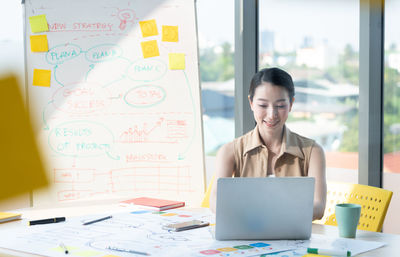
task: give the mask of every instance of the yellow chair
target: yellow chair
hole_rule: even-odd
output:
[[[318,221],[314,221],[314,223],[337,226],[335,214],[335,205],[338,203],[352,203],[361,205],[361,215],[357,229],[380,232],[392,197],[393,192],[383,189],[375,187],[357,184],[334,182],[327,182],[327,202],[323,218]]]
[[[209,208],[209,200],[211,192],[212,187],[215,179],[215,173],[210,180],[210,182],[205,193],[201,206],[201,207],[208,208]]]

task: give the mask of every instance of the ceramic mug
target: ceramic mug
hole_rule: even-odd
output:
[[[335,212],[337,224],[338,224],[339,234],[340,237],[351,238],[355,238],[358,224],[361,212],[361,205],[357,204],[343,203],[335,205]]]

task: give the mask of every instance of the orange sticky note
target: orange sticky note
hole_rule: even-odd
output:
[[[156,40],[153,40],[149,41],[141,42],[141,44],[143,56],[145,58],[153,57],[161,55],[159,53],[158,45]]]
[[[144,37],[154,36],[158,35],[158,32],[156,23],[155,19],[151,20],[141,21],[139,22],[143,38]]]
[[[46,15],[36,15],[38,16],[33,16],[29,17],[29,21],[32,33],[36,33],[48,31],[48,25],[46,17]]]
[[[32,35],[34,36],[30,36],[31,51],[34,52],[47,52],[48,50],[48,44],[47,35]]]
[[[178,42],[178,26],[162,26],[162,41],[167,42]]]
[[[0,78],[0,116],[3,120],[3,123],[0,127],[0,140],[1,144],[0,151],[1,175],[0,184],[0,200],[4,200],[18,195],[27,193],[34,189],[41,188],[48,185],[44,163],[41,156],[40,150],[36,142],[35,136],[18,83],[16,77],[11,75],[5,78]]]
[[[34,69],[33,76],[33,85],[35,86],[50,87],[51,76],[51,72],[50,70]]]
[[[172,70],[184,70],[185,68],[185,54],[181,53],[169,53],[169,69]]]

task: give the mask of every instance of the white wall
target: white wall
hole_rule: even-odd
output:
[[[400,234],[400,186],[399,188],[400,182],[400,174],[384,173],[383,178],[384,189],[391,190],[393,194],[392,198],[383,227],[383,232],[387,233],[391,233]]]

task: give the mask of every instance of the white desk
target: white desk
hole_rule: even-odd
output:
[[[374,241],[387,243],[387,245],[381,248],[358,255],[358,256],[369,257],[375,256],[376,257],[383,257],[400,256],[400,235],[390,234],[385,233],[373,232],[358,230],[357,233],[356,239],[364,240],[369,241]],[[330,236],[338,236],[338,228],[335,226],[312,224],[312,233],[325,235]]]
[[[6,229],[26,225],[27,220],[39,219],[44,217],[48,217],[67,216],[65,217],[78,216],[99,213],[112,209],[113,210],[124,210],[124,207],[120,207],[116,204],[108,205],[74,206],[75,207],[52,208],[45,209],[41,208],[34,208],[23,210],[19,210],[23,215],[23,220],[9,222],[0,224],[0,229]],[[389,257],[400,256],[400,235],[363,231],[359,230],[357,233],[357,239],[371,241],[385,242],[387,245],[381,248],[358,255],[364,257],[380,256]],[[312,233],[336,237],[338,235],[338,231],[337,227],[317,224],[312,224]],[[38,255],[22,253],[6,249],[0,248],[0,256],[38,256]],[[193,209],[198,211],[201,209]]]

